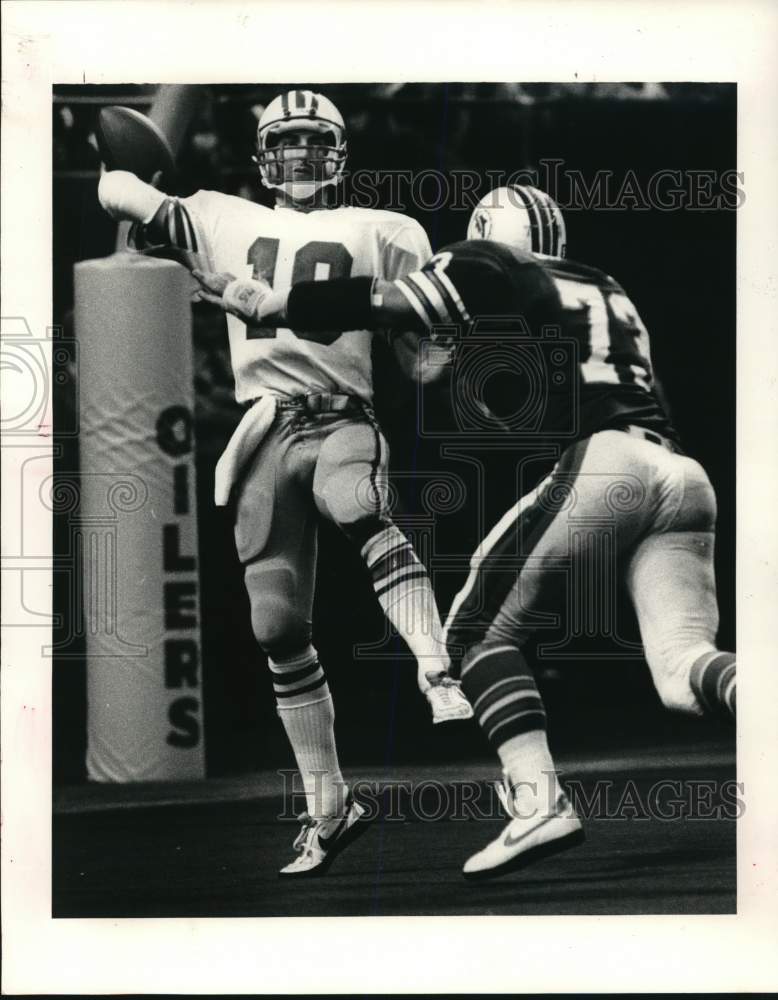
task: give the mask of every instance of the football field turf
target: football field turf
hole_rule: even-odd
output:
[[[583,845],[493,882],[471,884],[460,876],[463,861],[497,835],[507,820],[492,808],[492,818],[477,818],[473,810],[490,806],[496,769],[487,762],[457,765],[346,769],[347,780],[376,780],[375,819],[363,836],[343,852],[325,877],[295,881],[278,879],[277,869],[293,858],[292,843],[299,827],[280,797],[281,781],[275,772],[189,784],[134,786],[92,786],[58,790],[54,803],[53,916],[58,917],[286,916],[733,913],[736,908],[736,830],[732,796],[721,799],[721,790],[735,779],[734,753],[730,743],[559,758],[565,780],[572,780],[580,802],[592,806]],[[695,818],[671,819],[674,803],[694,804]],[[478,791],[476,806],[464,801]],[[597,806],[595,781],[603,794]]]

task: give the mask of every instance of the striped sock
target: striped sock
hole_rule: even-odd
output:
[[[278,711],[294,753],[305,791],[308,813],[315,819],[337,815],[342,811],[345,800],[345,788],[337,754],[334,732],[334,707],[329,689],[315,650],[310,645],[304,652],[294,657],[276,660],[269,659]]]
[[[556,800],[557,790],[555,769],[546,738],[546,713],[532,672],[519,648],[503,644],[489,647],[479,646],[471,650],[462,663],[462,689],[473,707],[476,718],[492,746],[499,756],[516,796],[533,802],[532,808],[545,808]]]
[[[701,655],[692,666],[690,676],[690,684],[699,701],[708,712],[720,714],[725,713],[734,718],[736,714],[736,658],[734,653],[714,650]]]
[[[463,691],[472,704],[475,715],[485,734],[496,751],[510,738],[530,731],[546,729],[546,713],[531,670],[524,657],[517,647],[504,644],[490,646],[479,646],[470,651],[463,661],[461,680]]]
[[[420,689],[424,691],[430,686],[425,674],[447,671],[449,666],[440,618],[428,574],[406,537],[393,523],[372,537],[363,547],[361,553],[371,574],[376,595],[386,616],[405,641],[418,662],[418,680]]]

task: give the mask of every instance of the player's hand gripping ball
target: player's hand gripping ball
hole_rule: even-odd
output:
[[[168,141],[158,126],[147,117],[134,109],[120,106],[109,106],[102,109],[99,114],[95,134],[102,160],[107,170],[123,170],[131,172],[147,183],[170,180],[174,172],[174,157]]]

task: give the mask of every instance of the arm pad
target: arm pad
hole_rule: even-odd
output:
[[[167,196],[128,171],[115,170],[104,173],[100,179],[98,189],[98,197],[101,205],[113,218],[145,223],[151,220]]]
[[[290,290],[286,306],[286,315],[289,328],[319,333],[320,336],[306,338],[325,344],[333,343],[343,331],[369,329],[374,325],[372,292],[375,279],[369,276],[351,278],[341,278],[324,281],[309,281],[296,283]]]

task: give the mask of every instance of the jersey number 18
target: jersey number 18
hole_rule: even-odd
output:
[[[353,263],[353,259],[347,248],[340,243],[320,241],[310,241],[298,249],[293,260],[290,284],[293,285],[300,281],[333,279],[350,276]],[[273,287],[280,244],[279,238],[259,237],[250,247],[247,256],[247,262],[253,265],[253,278],[263,279]],[[271,331],[253,324],[248,324],[246,330],[247,339],[265,339]],[[294,336],[293,331],[279,329],[274,332],[275,336],[284,334]]]

